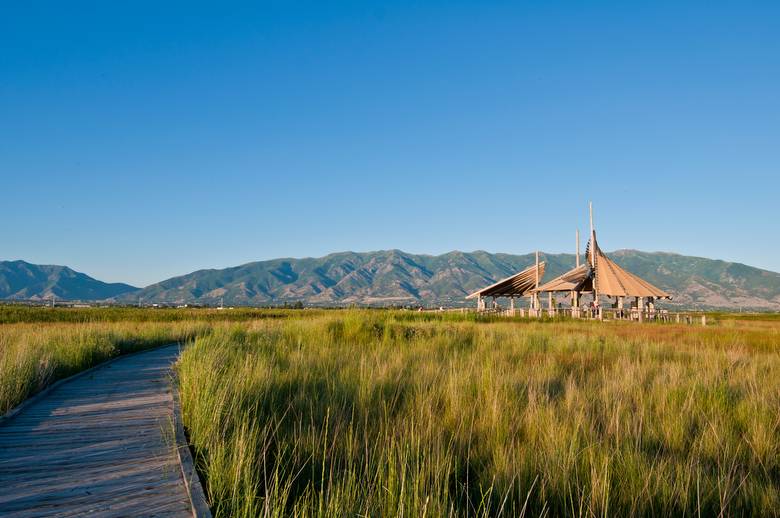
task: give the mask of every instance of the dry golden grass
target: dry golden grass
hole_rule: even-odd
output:
[[[197,339],[184,354],[178,367],[184,415],[215,512],[223,516],[488,516],[549,515],[604,516],[621,515],[776,515],[780,506],[780,360],[777,322],[722,321],[712,328],[667,325],[582,322],[477,322],[400,313],[352,311],[275,321],[262,321],[225,328]]]
[[[79,372],[117,355],[169,343],[186,341],[209,329],[207,324],[195,322],[154,323],[123,322],[119,323],[32,323],[0,325],[0,414],[4,413],[55,381]]]

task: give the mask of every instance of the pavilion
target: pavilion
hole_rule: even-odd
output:
[[[645,302],[648,301],[648,307],[653,313],[655,300],[672,298],[668,293],[622,268],[609,258],[599,247],[593,225],[592,204],[590,210],[591,235],[586,250],[586,264],[580,264],[579,245],[579,232],[577,232],[577,245],[576,264],[573,269],[541,285],[539,281],[544,272],[544,262],[540,265],[537,252],[535,265],[501,281],[469,295],[466,299],[477,298],[479,311],[485,311],[484,297],[496,297],[510,297],[510,314],[514,314],[514,297],[531,295],[531,308],[528,315],[540,316],[541,309],[538,297],[545,292],[548,296],[548,314],[555,315],[558,311],[553,302],[553,295],[557,293],[571,294],[571,316],[582,317],[581,294],[593,294],[592,312],[601,319],[603,315],[599,297],[614,297],[615,318],[624,318],[630,316],[642,320],[645,312]],[[625,311],[625,298],[634,299],[631,312]]]

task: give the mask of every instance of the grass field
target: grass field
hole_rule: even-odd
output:
[[[117,323],[57,324],[5,324],[0,327],[0,411],[1,415],[55,381],[79,372],[117,355],[174,342],[187,341],[208,330],[208,325],[199,322],[149,323],[122,322]]]
[[[776,321],[723,321],[711,328],[586,322],[475,322],[419,317],[415,314],[353,311],[235,325],[199,338],[181,357],[179,369],[184,418],[217,516],[540,516],[777,515],[780,504],[780,327]]]
[[[774,317],[713,315],[709,327],[605,322],[481,319],[471,315],[385,311],[169,310],[122,308],[75,310],[0,306],[0,410],[6,411],[51,382],[119,354],[174,341],[190,341],[177,367],[184,417],[212,508],[218,516],[539,516],[778,515],[780,507],[780,320]]]
[[[158,308],[110,307],[77,308],[16,305],[0,305],[0,324],[27,323],[96,323],[119,322],[178,322],[182,321],[229,322],[271,318],[285,318],[295,314],[293,310],[273,309],[238,308],[222,310],[205,308]]]
[[[287,318],[297,313],[293,311],[252,309],[248,308],[221,311],[214,309],[159,309],[124,307],[96,308],[54,308],[17,305],[0,305],[0,411],[1,415],[55,381],[79,372],[115,356],[173,342],[185,342],[225,322],[237,322],[261,319]]]

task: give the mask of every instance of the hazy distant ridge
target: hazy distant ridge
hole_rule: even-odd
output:
[[[259,305],[301,302],[312,305],[370,304],[374,305],[411,304],[463,305],[466,294],[531,265],[534,260],[533,254],[515,255],[479,251],[468,253],[452,252],[436,256],[405,253],[397,250],[361,253],[349,252],[335,253],[321,258],[279,259],[256,262],[219,270],[202,270],[154,284],[139,291],[118,296],[119,300],[133,301],[138,300],[173,303],[219,303],[223,297],[225,304]],[[780,310],[780,274],[736,263],[665,253],[651,253],[622,249],[610,255],[616,262],[673,294],[675,303],[690,306]],[[574,254],[541,254],[548,264],[545,280],[554,277],[574,266]]]
[[[53,297],[62,300],[102,300],[136,291],[138,288],[122,283],[106,283],[75,271],[65,266],[49,265],[37,265],[19,260],[15,261],[0,261],[0,299],[34,300],[49,299]]]

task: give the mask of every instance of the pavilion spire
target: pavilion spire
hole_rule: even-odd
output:
[[[598,302],[598,294],[595,271],[596,271],[596,251],[595,232],[593,220],[593,206],[592,201],[589,201],[590,238],[590,259],[591,267],[594,273],[593,278],[593,293],[594,301]]]

